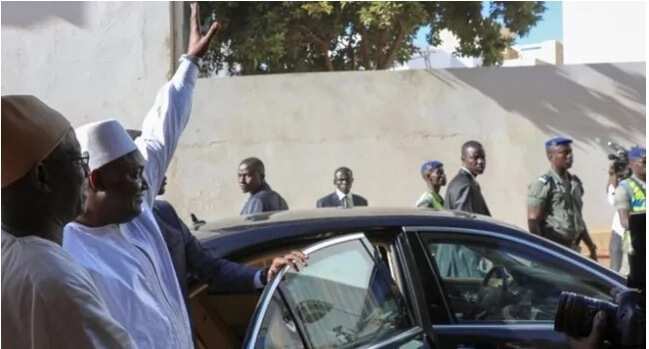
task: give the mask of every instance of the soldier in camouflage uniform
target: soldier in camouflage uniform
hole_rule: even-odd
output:
[[[579,252],[579,244],[582,238],[589,250],[591,259],[597,260],[596,246],[592,241],[582,215],[584,189],[580,179],[575,175],[569,173],[568,169],[572,166],[573,158],[571,145],[572,140],[562,137],[555,137],[545,143],[546,153],[551,166],[550,170],[529,185],[528,198],[528,224],[530,232],[544,237]]]

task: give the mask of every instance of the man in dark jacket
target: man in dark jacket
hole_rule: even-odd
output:
[[[476,180],[476,177],[484,172],[486,165],[486,159],[485,152],[481,144],[476,141],[467,141],[462,147],[461,154],[461,158],[463,166],[457,175],[452,179],[447,188],[445,200],[445,207],[449,209],[460,210],[468,212],[481,214],[491,216],[490,212],[483,196],[482,195],[480,186]]]
[[[188,304],[188,277],[194,277],[209,284],[221,291],[238,292],[251,292],[263,284],[254,278],[257,269],[223,259],[211,257],[202,247],[198,241],[191,233],[189,229],[180,218],[171,204],[163,200],[155,199],[153,212],[169,251],[183,295]],[[158,193],[158,195],[163,195],[165,191],[166,177]]]
[[[265,180],[265,168],[263,162],[257,158],[253,157],[242,160],[240,164],[238,174],[238,181],[241,188],[244,193],[250,193],[250,196],[241,210],[240,215],[246,215],[264,212],[288,210],[287,204],[280,194],[272,190]]]
[[[259,269],[212,256],[202,246],[179,217],[171,204],[162,200],[155,200],[153,212],[167,246],[185,302],[191,320],[191,308],[189,303],[188,282],[192,277],[208,285],[211,291],[240,293],[251,292],[264,287],[268,280],[284,266],[288,264],[304,263],[305,256],[300,252],[294,251],[282,257],[275,258],[270,268],[266,269]],[[166,177],[160,188],[158,196],[165,193]]]
[[[353,174],[350,168],[344,167],[339,167],[334,173],[334,177],[333,182],[336,188],[336,191],[318,200],[315,206],[319,208],[326,207],[335,207],[350,208],[358,206],[368,206],[367,200],[363,197],[359,195],[351,193],[351,189],[353,181]]]
[[[486,166],[486,159],[484,149],[478,141],[467,141],[461,148],[462,167],[459,172],[452,180],[448,186],[446,193],[444,206],[448,209],[460,210],[468,212],[481,214],[490,216],[490,212],[482,195],[480,187],[475,178],[483,172]],[[482,257],[466,246],[454,244],[439,246],[436,257],[439,271],[445,277],[465,277],[480,278],[484,277],[484,268],[481,268]]]

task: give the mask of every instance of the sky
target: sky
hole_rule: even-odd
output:
[[[561,1],[545,1],[546,10],[542,15],[542,19],[537,22],[536,26],[531,29],[527,36],[521,38],[517,38],[515,44],[526,44],[537,43],[548,40],[554,40],[563,41],[562,14],[562,10]],[[426,47],[427,45],[425,37],[428,30],[426,28],[422,28],[419,32],[415,41],[415,45],[419,47]],[[484,1],[483,9],[488,9],[488,1]]]

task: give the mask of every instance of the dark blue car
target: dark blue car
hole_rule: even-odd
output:
[[[309,257],[309,265],[299,272],[286,270],[259,294],[221,294],[204,286],[195,288],[191,297],[198,344],[208,348],[358,348],[567,348],[567,338],[552,329],[560,291],[570,291],[601,299],[612,301],[611,290],[626,287],[623,277],[568,249],[491,218],[458,212],[406,209],[355,208],[348,210],[332,208],[303,211],[288,211],[235,218],[205,225],[196,234],[206,248],[214,255],[258,266],[269,265],[272,258],[294,249],[302,249]]]

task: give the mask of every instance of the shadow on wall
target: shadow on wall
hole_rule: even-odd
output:
[[[592,64],[587,66],[601,74],[602,74],[619,83],[618,87],[625,96],[635,102],[645,105],[646,103],[646,77],[638,74],[631,74],[612,64]],[[643,71],[644,69],[644,63],[643,65]]]
[[[21,2],[11,1],[9,2],[3,1],[1,5],[2,9],[2,17],[1,15],[2,26],[8,26],[26,29],[35,25],[55,18],[59,18],[66,21],[75,26],[82,27],[87,23],[86,18],[85,11],[87,4],[83,2],[65,2]]]
[[[526,118],[546,134],[564,134],[583,144],[597,145],[606,152],[606,142],[610,139],[626,140],[631,143],[637,141],[639,135],[643,140],[646,120],[645,110],[646,77],[641,73],[645,68],[645,63],[629,63],[629,72],[611,64],[592,64],[583,66],[579,69],[591,69],[603,75],[600,85],[614,83],[628,100],[619,99],[575,82],[579,77],[573,73],[572,77],[560,67],[552,66],[463,69],[449,69],[442,72],[432,70],[431,74],[447,85],[452,86],[463,83],[476,89],[496,102],[505,110]],[[494,87],[494,80],[501,86]],[[574,65],[570,71],[575,71]],[[633,103],[639,104],[634,108]]]

